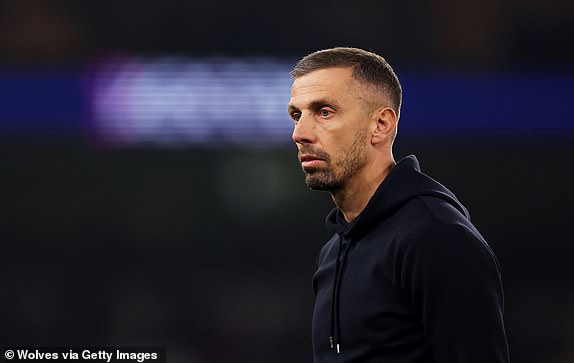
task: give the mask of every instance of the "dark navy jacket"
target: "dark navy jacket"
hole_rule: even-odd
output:
[[[335,234],[323,247],[319,255],[313,281],[315,300],[312,335],[315,363],[342,362],[369,363],[500,363],[509,361],[507,345],[503,322],[503,295],[498,263],[492,250],[470,221],[468,212],[448,189],[421,172],[417,159],[412,155],[399,162],[381,184],[361,214],[350,223],[346,222],[341,211],[336,208],[327,216],[327,225]]]

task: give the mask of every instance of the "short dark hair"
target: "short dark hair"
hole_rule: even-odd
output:
[[[295,79],[317,70],[321,69],[337,67],[349,67],[353,69],[353,76],[356,80],[370,84],[380,89],[389,97],[392,107],[398,116],[402,101],[402,88],[398,78],[389,63],[381,56],[371,52],[356,48],[344,47],[336,47],[317,51],[302,58],[296,65],[290,74]]]

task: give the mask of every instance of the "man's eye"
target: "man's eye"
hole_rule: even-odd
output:
[[[319,112],[320,116],[325,117],[326,117],[330,116],[331,112],[330,110],[325,109],[321,109]]]
[[[300,117],[301,119],[301,114],[297,112],[293,113],[292,112],[291,116],[294,121],[299,121]]]

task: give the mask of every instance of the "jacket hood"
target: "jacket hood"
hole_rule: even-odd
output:
[[[339,234],[343,233],[349,237],[357,237],[369,231],[378,221],[383,220],[406,203],[415,198],[422,196],[429,196],[442,199],[452,205],[470,220],[470,216],[467,210],[447,188],[422,172],[417,157],[410,155],[399,161],[379,186],[363,211],[350,223],[346,221],[342,212],[339,208],[334,208],[326,218],[326,226],[333,232]]]

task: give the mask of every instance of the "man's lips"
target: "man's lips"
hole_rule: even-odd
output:
[[[299,158],[302,166],[303,168],[316,167],[320,166],[324,161],[324,160],[316,156],[309,154],[301,154]]]

